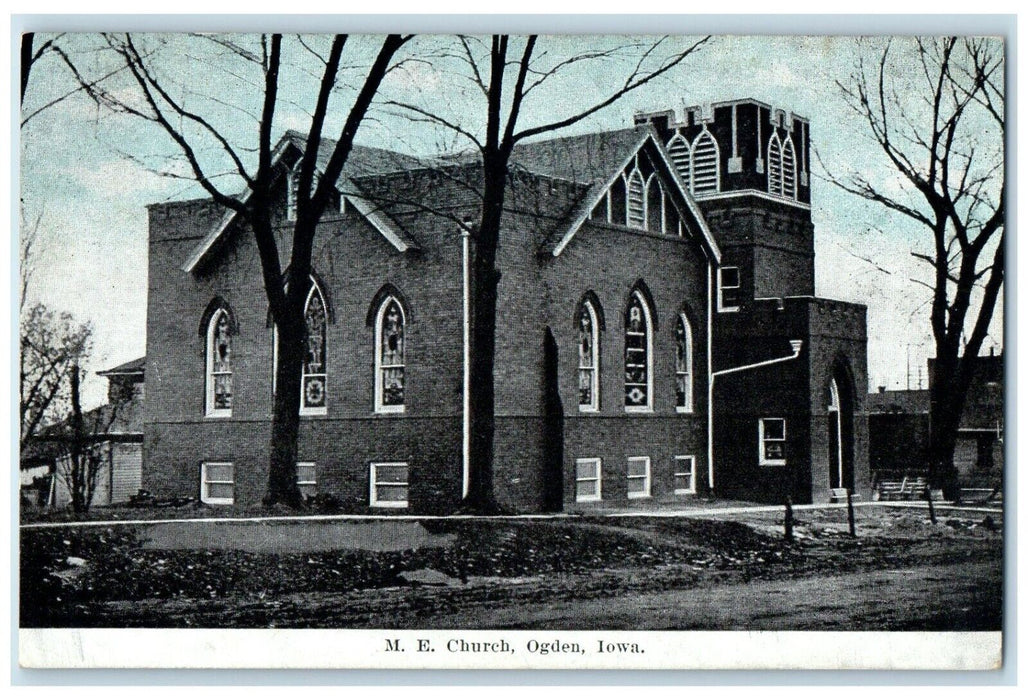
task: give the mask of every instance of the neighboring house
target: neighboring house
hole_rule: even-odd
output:
[[[1004,359],[1001,355],[979,356],[963,408],[954,456],[960,485],[965,488],[995,488],[1002,483],[1004,459]],[[886,391],[881,387],[878,393],[868,396],[872,472],[878,473],[878,480],[899,478],[905,475],[927,474],[927,451],[930,423],[930,390]],[[928,359],[929,383],[933,381],[935,359]]]
[[[495,475],[496,497],[509,508],[525,511],[678,503],[708,492],[778,502],[787,494],[797,501],[827,500],[833,487],[864,488],[868,481],[862,385],[866,385],[865,307],[815,298],[808,180],[809,134],[807,122],[757,102],[743,101],[687,110],[687,123],[675,125],[665,115],[639,117],[636,127],[521,144],[514,153],[497,265],[501,272],[497,313]],[[301,491],[333,494],[348,512],[453,512],[467,489],[465,387],[468,241],[456,222],[477,219],[481,166],[457,157],[425,163],[399,153],[355,146],[318,236],[307,308],[306,358],[302,381],[298,471]],[[162,495],[196,496],[207,504],[258,504],[266,487],[276,341],[253,237],[233,215],[206,199],[150,206],[149,277],[143,488]],[[292,172],[305,139],[290,131],[276,148],[280,230],[287,231],[294,213]],[[788,357],[786,361],[723,375],[712,387],[711,372]],[[794,359],[792,340],[803,341]]]
[[[108,403],[83,413],[83,423],[91,433],[88,442],[90,449],[100,450],[101,459],[91,506],[103,506],[127,502],[130,496],[136,495],[141,487],[143,430],[142,425],[142,407],[145,394],[144,381],[145,357],[96,373],[108,379]],[[50,505],[63,506],[71,501],[67,478],[70,461],[67,438],[61,437],[66,424],[48,429],[22,457],[24,471],[26,465],[46,470],[47,475],[57,474],[57,478],[46,479],[48,490],[43,500]]]

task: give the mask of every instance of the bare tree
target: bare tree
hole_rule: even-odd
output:
[[[92,327],[87,324],[78,324],[70,314],[56,312],[41,304],[35,304],[22,314],[20,321],[20,439],[23,447],[39,437],[44,428],[63,419],[71,401],[69,378],[74,368],[84,361],[91,349]]]
[[[928,454],[931,485],[943,488],[948,498],[958,497],[953,454],[962,410],[981,347],[988,332],[1003,285],[1005,248],[1004,59],[1002,42],[993,39],[946,37],[915,40],[910,51],[892,41],[877,49],[873,59],[860,58],[848,81],[838,83],[847,102],[859,116],[894,170],[879,177],[857,173],[846,178],[829,174],[830,180],[846,191],[892,210],[922,227],[929,238],[928,252],[912,251],[913,257],[929,266],[932,282],[924,283],[931,295],[930,321],[935,344],[936,360],[931,385],[931,425]],[[914,78],[901,79],[900,63],[916,67]],[[899,192],[893,185],[897,173],[903,185]]]
[[[78,514],[88,511],[92,503],[104,469],[110,465],[112,460],[111,431],[128,407],[132,399],[124,396],[118,397],[106,404],[87,412],[82,409],[80,384],[83,372],[77,363],[71,369],[68,376],[70,413],[65,420],[47,429],[43,439],[52,446],[51,452],[56,458],[54,478],[64,485],[70,497],[72,510]]]
[[[107,44],[129,76],[133,91],[131,97],[96,84],[81,83],[96,101],[116,111],[149,122],[171,140],[185,165],[185,173],[164,173],[196,181],[217,204],[235,213],[254,235],[259,254],[264,285],[272,318],[278,330],[276,386],[271,429],[269,479],[264,503],[299,507],[303,501],[296,483],[297,443],[305,330],[304,305],[310,287],[311,261],[317,227],[335,192],[336,184],[351,152],[355,136],[398,52],[412,37],[391,34],[382,40],[372,61],[356,68],[363,73],[355,86],[348,114],[334,141],[326,163],[318,163],[331,101],[343,87],[340,68],[344,49],[371,39],[351,39],[346,35],[333,35],[325,56],[301,37],[287,45],[309,62],[313,55],[320,69],[305,146],[296,175],[296,214],[286,252],[282,250],[273,225],[276,203],[272,191],[281,172],[274,160],[276,112],[281,105],[280,71],[293,60],[284,53],[282,34],[261,35],[252,47],[229,37],[196,37],[222,47],[226,73],[244,77],[242,83],[253,86],[256,115],[227,105],[219,94],[197,95],[172,85],[137,37],[130,35],[107,35]],[[257,134],[256,145],[233,143],[231,132],[216,125],[217,119],[190,106],[205,98],[213,113],[230,108],[234,117],[254,121]],[[236,182],[243,182],[245,193],[230,191],[219,184],[225,164]]]
[[[610,49],[559,56],[559,51],[538,50],[538,36],[514,37],[496,34],[484,41],[476,37],[458,37],[454,50],[446,55],[460,64],[462,72],[485,105],[485,125],[465,123],[406,100],[389,103],[416,120],[431,123],[458,134],[476,148],[482,167],[481,210],[478,221],[469,228],[473,240],[472,283],[474,291],[471,315],[470,417],[471,431],[469,492],[464,505],[465,509],[486,514],[498,510],[493,487],[493,444],[495,428],[495,394],[494,379],[496,308],[500,271],[496,269],[496,257],[505,209],[506,188],[513,150],[520,141],[567,128],[603,110],[627,95],[672,70],[709,40],[705,37],[679,50],[662,53],[668,42],[667,37],[640,44],[623,44]],[[591,61],[596,62],[635,56],[635,64],[621,83],[589,107],[530,126],[521,126],[527,98],[544,84],[564,74],[569,67]]]

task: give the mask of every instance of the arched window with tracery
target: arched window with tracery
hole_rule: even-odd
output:
[[[630,296],[625,313],[625,411],[646,411],[652,409],[652,321],[651,312],[645,299],[640,291],[636,290]]]
[[[694,194],[717,193],[720,189],[719,147],[712,134],[704,128],[694,141],[691,151],[691,190]]]
[[[676,410],[680,412],[693,412],[693,342],[691,325],[685,314],[680,314],[677,321],[675,333],[675,360]]]
[[[209,416],[231,416],[233,395],[232,366],[232,320],[227,309],[222,308],[214,312],[208,323],[206,339],[206,390],[205,413]]]
[[[396,297],[388,296],[381,304],[376,317],[375,330],[376,345],[375,360],[375,410],[380,413],[401,412],[405,411],[405,329],[406,321],[404,309]]]
[[[691,187],[691,179],[690,175],[691,161],[691,150],[685,137],[679,133],[674,136],[667,144],[667,150],[673,165],[678,174],[681,178],[687,190]]]
[[[307,415],[315,415],[324,414],[327,409],[327,372],[326,368],[327,334],[327,317],[324,297],[317,283],[312,279],[304,310],[305,326],[305,333],[301,405],[301,412]]]
[[[781,143],[778,137],[777,133],[773,133],[769,141],[767,152],[768,166],[768,191],[770,194],[783,196],[783,159]]]
[[[592,302],[587,299],[581,304],[578,317],[578,345],[579,363],[578,367],[579,387],[579,411],[598,411],[600,406],[599,397],[599,329],[598,316]]]

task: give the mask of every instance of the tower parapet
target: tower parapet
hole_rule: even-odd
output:
[[[636,114],[636,124],[651,123],[661,136],[680,174],[695,198],[700,201],[750,193],[809,210],[810,200],[809,172],[810,150],[809,120],[786,110],[752,99],[742,99],[684,108],[680,120],[673,110]]]

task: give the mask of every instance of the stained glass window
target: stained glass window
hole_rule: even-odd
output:
[[[625,402],[626,410],[648,410],[651,406],[650,347],[650,316],[645,302],[640,292],[634,292],[630,298],[625,315]]]
[[[305,309],[305,342],[302,383],[301,410],[309,414],[324,413],[327,407],[326,337],[326,310],[323,296],[316,283],[312,282]]]
[[[405,317],[402,307],[395,298],[391,297],[385,300],[379,313],[376,328],[377,347],[376,356],[376,410],[380,412],[396,412],[404,410],[405,398]]]
[[[596,313],[591,302],[585,301],[581,306],[578,319],[579,379],[579,410],[594,411],[599,409],[598,343],[599,339]]]
[[[232,406],[232,342],[231,321],[227,310],[221,309],[212,316],[209,324],[207,340],[207,392],[206,411],[207,415],[230,415]]]
[[[691,327],[685,315],[680,315],[677,322],[675,333],[676,350],[675,354],[676,407],[681,412],[691,412],[693,408],[693,382],[692,377],[693,355]]]

